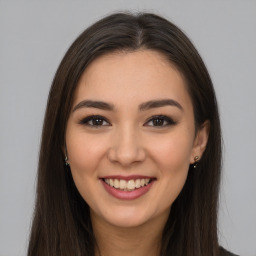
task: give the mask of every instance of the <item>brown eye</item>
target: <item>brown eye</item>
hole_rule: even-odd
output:
[[[163,127],[176,124],[173,120],[169,117],[161,115],[157,116],[153,116],[150,120],[149,119],[145,125],[148,126],[159,127]]]
[[[104,117],[100,116],[89,116],[85,118],[80,121],[80,125],[81,124],[94,127],[107,126],[111,125],[110,124]]]
[[[100,126],[104,124],[104,120],[99,118],[94,118],[88,122],[88,124],[96,126]]]
[[[152,119],[153,126],[161,126],[165,124],[165,120],[161,119],[154,119],[153,121]]]

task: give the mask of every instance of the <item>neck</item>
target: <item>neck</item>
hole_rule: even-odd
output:
[[[92,214],[91,216],[94,234],[97,242],[96,252],[95,256],[131,256],[131,254],[135,256],[159,256],[160,254],[162,234],[168,215],[162,216],[136,227],[120,227],[114,226],[104,221],[98,217]]]

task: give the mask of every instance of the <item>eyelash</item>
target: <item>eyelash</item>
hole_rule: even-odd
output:
[[[152,122],[152,124],[154,124],[155,121],[159,122],[160,119],[160,123],[161,121],[163,125],[157,125],[157,123],[155,123],[155,125],[148,125],[146,126],[158,127],[164,127],[169,126],[177,124],[176,123],[173,119],[167,116],[163,115],[155,115],[157,116],[153,116],[148,120],[147,120],[146,124],[149,124],[147,123]],[[143,125],[145,126],[147,125]]]
[[[176,123],[173,119],[167,116],[163,115],[155,115],[157,116],[153,116],[149,119],[146,122],[143,126],[160,127],[160,128],[163,127],[169,126],[177,124]],[[89,126],[95,128],[97,128],[103,126],[111,126],[110,122],[105,118],[102,116],[96,115],[92,115],[82,119],[79,123],[79,124]],[[96,124],[92,122],[101,122],[98,124]],[[152,122],[152,125],[149,125],[150,122]],[[106,124],[103,123],[105,122]]]
[[[83,125],[85,125],[97,128],[101,126],[111,126],[108,120],[102,116],[97,115],[93,115],[82,119],[79,123]],[[108,125],[104,124],[106,125],[100,124],[93,124],[94,121],[99,121],[108,123],[106,124]],[[92,122],[90,125],[89,122]]]

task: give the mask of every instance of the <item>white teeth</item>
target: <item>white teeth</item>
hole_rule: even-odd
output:
[[[142,185],[141,184],[140,179],[136,179],[135,183],[135,187],[138,188]]]
[[[130,190],[134,190],[135,188],[135,184],[134,180],[129,180],[127,184],[127,189]]]
[[[106,183],[111,186],[117,188],[115,189],[120,189],[126,191],[131,191],[139,188],[149,184],[150,179],[146,178],[148,179],[137,179],[133,180],[133,179],[127,181],[122,179],[104,179],[105,183]]]
[[[115,179],[114,182],[114,187],[117,188],[121,188],[119,187],[120,183],[119,185],[119,180]]]
[[[126,189],[127,186],[127,182],[124,180],[120,180],[120,189]]]

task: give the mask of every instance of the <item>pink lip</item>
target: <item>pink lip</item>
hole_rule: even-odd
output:
[[[100,179],[101,182],[107,192],[114,197],[118,199],[125,200],[133,200],[138,198],[147,193],[155,182],[155,179],[154,179],[147,185],[140,188],[136,189],[132,191],[125,191],[114,188],[104,182],[103,179]],[[144,178],[148,178],[150,177],[138,176],[134,176],[124,177],[120,178],[120,176],[108,176],[110,177],[105,177],[103,178],[119,179],[123,179],[127,180],[139,178],[141,179]]]

